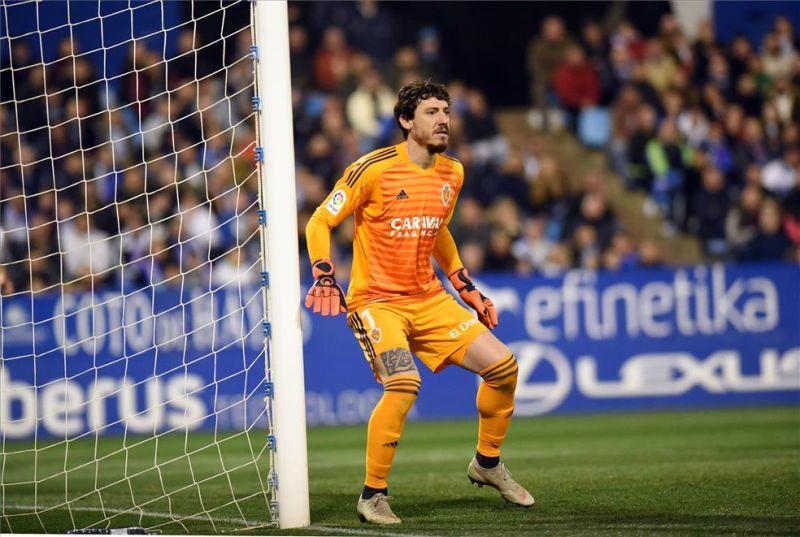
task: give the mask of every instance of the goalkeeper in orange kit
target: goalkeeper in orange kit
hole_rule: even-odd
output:
[[[464,179],[464,168],[458,160],[443,153],[449,140],[449,94],[443,85],[430,82],[415,82],[402,87],[393,113],[407,141],[371,152],[350,165],[311,218],[305,231],[315,281],[306,298],[306,306],[323,315],[345,313],[377,380],[383,385],[383,394],[372,413],[368,427],[365,483],[356,508],[361,521],[382,524],[400,523],[388,504],[388,477],[406,417],[418,394],[422,382],[411,353],[436,373],[453,363],[483,377],[477,395],[479,422],[477,449],[466,473],[471,482],[496,488],[505,500],[527,508],[535,502],[531,494],[513,480],[499,457],[513,411],[518,367],[512,352],[490,332],[499,322],[493,302],[476,289],[460,259],[448,226]],[[347,298],[336,280],[334,265],[330,259],[330,231],[353,213],[355,220],[352,272]],[[446,274],[464,302],[477,312],[477,316],[460,306],[443,288],[434,271],[431,256]]]

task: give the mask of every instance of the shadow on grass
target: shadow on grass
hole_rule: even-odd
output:
[[[495,535],[502,533],[517,535],[535,534],[625,534],[632,533],[649,534],[700,535],[726,533],[752,533],[762,535],[785,536],[800,535],[800,516],[765,516],[727,514],[651,513],[601,510],[589,507],[572,513],[535,506],[528,510],[505,503],[497,497],[485,497],[433,499],[417,503],[409,498],[399,499],[393,502],[394,511],[403,519],[403,525],[391,527],[391,533],[422,533],[436,535]],[[355,512],[355,498],[351,495],[338,494],[326,496],[324,503],[319,501],[311,514],[314,525],[364,528],[377,534],[390,529],[359,524]]]

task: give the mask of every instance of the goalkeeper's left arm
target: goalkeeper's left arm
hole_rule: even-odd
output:
[[[490,329],[496,328],[498,321],[497,313],[492,301],[477,290],[469,276],[460,259],[455,242],[447,226],[443,226],[439,231],[434,246],[433,255],[440,267],[445,273],[463,301],[477,312],[479,320]]]

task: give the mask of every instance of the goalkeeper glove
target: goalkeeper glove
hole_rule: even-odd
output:
[[[450,281],[462,300],[477,312],[478,318],[487,328],[492,329],[498,325],[498,318],[496,309],[492,301],[481,293],[476,289],[465,268],[460,268],[449,275]]]
[[[305,306],[310,309],[313,305],[313,313],[320,313],[324,316],[330,315],[335,316],[341,313],[347,313],[347,308],[345,298],[345,294],[341,287],[336,281],[334,274],[334,266],[331,260],[327,259],[321,259],[313,263],[312,268],[312,274],[316,281],[309,290],[305,302]]]

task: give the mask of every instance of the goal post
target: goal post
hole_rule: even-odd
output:
[[[297,226],[292,110],[287,1],[254,1],[254,36],[256,60],[256,88],[260,106],[257,122],[261,176],[261,204],[266,233],[262,232],[262,258],[269,271],[270,282],[267,309],[271,331],[270,368],[275,389],[272,402],[274,427],[280,432],[274,449],[279,523],[281,528],[306,526],[310,523],[303,358],[301,326],[299,260]],[[279,263],[268,262],[279,259]]]
[[[0,0],[0,534],[90,532],[137,526],[156,533],[236,533],[271,527],[292,528],[310,525],[301,313],[287,7],[286,0],[193,2],[137,1]]]

